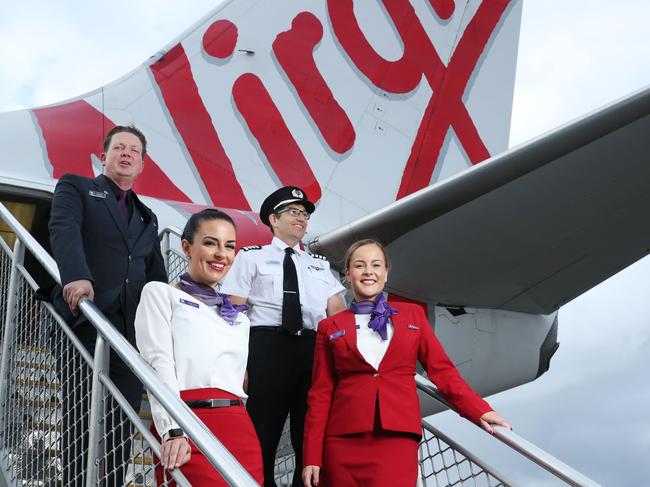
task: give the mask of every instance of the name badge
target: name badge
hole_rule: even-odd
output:
[[[329,340],[331,341],[335,340],[344,335],[345,335],[345,330],[341,330],[339,331],[329,335]]]
[[[408,324],[407,327],[409,329],[415,330],[419,330],[419,326],[418,326],[414,324]]]
[[[268,260],[264,263],[274,265],[280,265],[281,263],[280,261],[272,260]]]
[[[309,269],[317,271],[323,271],[324,269],[324,268],[313,265],[311,265],[310,264]]]
[[[199,304],[182,298],[180,298],[180,302],[183,304],[199,309]]]
[[[89,190],[89,195],[92,197],[96,198],[105,199],[106,197],[106,193],[101,191],[97,191]]]

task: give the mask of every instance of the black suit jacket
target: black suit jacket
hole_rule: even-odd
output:
[[[105,176],[101,175],[93,179],[67,173],[59,179],[53,197],[49,227],[52,254],[58,266],[63,286],[72,281],[86,279],[92,281],[95,294],[94,303],[105,313],[121,312],[127,329],[122,331],[132,344],[136,343],[133,323],[142,288],[149,281],[168,281],[159,243],[157,219],[153,212],[147,207],[131,192],[133,207],[132,215],[128,224],[119,210],[111,183]],[[52,295],[52,303],[65,320],[74,327],[85,321],[84,315],[74,318],[63,298],[61,287],[55,286]]]

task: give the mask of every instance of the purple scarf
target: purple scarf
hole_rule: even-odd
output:
[[[248,310],[248,305],[233,305],[227,295],[218,292],[213,288],[205,284],[197,282],[186,272],[180,277],[179,288],[183,291],[201,300],[208,306],[216,306],[218,314],[230,325],[233,325],[236,317],[239,312],[243,312]]]
[[[387,324],[391,314],[397,314],[397,310],[391,307],[386,301],[383,294],[380,294],[375,301],[366,300],[358,302],[354,301],[350,304],[350,310],[356,314],[371,314],[371,318],[369,322],[369,327],[380,335],[383,340],[387,340]]]

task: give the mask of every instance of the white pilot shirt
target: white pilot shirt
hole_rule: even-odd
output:
[[[368,364],[372,366],[377,370],[385,354],[394,334],[394,329],[390,319],[387,324],[387,340],[382,340],[380,334],[369,327],[369,323],[371,316],[370,314],[355,314],[357,345],[359,351]]]
[[[136,343],[142,356],[156,371],[164,383],[179,396],[181,390],[201,388],[218,388],[231,393],[243,399],[248,398],[243,389],[243,384],[248,355],[249,321],[245,314],[239,313],[233,325],[228,324],[213,307],[208,306],[193,296],[162,282],[149,282],[143,289],[135,320]],[[168,430],[180,427],[164,409],[154,396],[149,395],[153,420],[161,438]]]
[[[222,282],[221,293],[247,298],[250,306],[248,316],[252,326],[281,326],[282,318],[283,286],[283,262],[287,245],[275,236],[270,244],[260,248],[242,249],[237,255],[230,270]],[[316,330],[319,322],[326,317],[327,300],[332,296],[344,292],[345,288],[333,277],[328,261],[311,255],[296,245],[292,257],[296,266],[300,299],[304,328]]]

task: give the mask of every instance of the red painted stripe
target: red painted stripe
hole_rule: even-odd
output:
[[[302,12],[293,19],[291,29],[278,35],[273,43],[273,50],[276,57],[295,89],[302,102],[311,116],[326,142],[333,151],[343,154],[352,148],[355,138],[355,131],[347,115],[336,100],[317,67],[313,55],[314,48],[321,41],[323,34],[323,29],[319,19],[309,12]]]
[[[376,53],[363,34],[355,18],[351,0],[328,0],[328,10],[334,31],[341,45],[357,68],[377,87],[392,93],[405,93],[414,90],[424,75],[432,89],[433,95],[426,108],[405,168],[397,195],[398,199],[427,186],[435,169],[446,134],[452,127],[472,163],[478,163],[490,156],[475,125],[462,101],[462,97],[468,81],[496,26],[508,4],[508,0],[485,0],[466,29],[447,67],[442,62],[411,5],[401,0],[384,0],[384,4],[401,38],[404,48],[403,56],[397,61],[387,61]],[[446,18],[453,13],[453,3],[446,0],[430,0],[431,6],[441,18]]]
[[[320,186],[300,149],[284,121],[281,115],[261,80],[255,74],[247,73],[236,79],[233,88],[233,96],[236,106],[276,175],[283,185],[293,185],[302,188],[309,197],[310,201],[320,201],[321,193]]]
[[[461,100],[470,77],[494,30],[508,4],[508,0],[484,1],[465,30],[452,56],[439,86],[433,85],[434,93],[425,113],[403,175],[397,197],[401,198],[427,186],[436,164],[449,127],[453,127],[456,135],[472,163],[475,164],[490,157],[489,152],[482,141],[474,123]],[[425,72],[429,81],[437,79],[434,72]],[[422,36],[426,35],[422,29]]]
[[[102,145],[105,134],[116,125],[84,100],[79,100],[61,105],[33,110],[43,134],[49,160],[53,167],[53,177],[57,179],[68,172],[88,177],[94,177],[91,160],[92,153],[98,156],[102,153]],[[134,190],[141,195],[176,201],[190,201],[188,197],[168,178],[154,161],[147,155],[144,160],[144,169],[134,185]]]
[[[422,77],[422,70],[414,58],[415,51],[406,49],[402,57],[396,61],[388,61],[377,53],[370,44],[363,33],[355,17],[352,0],[327,0],[328,12],[335,35],[341,45],[353,63],[375,86],[392,93],[408,93],[417,87]],[[408,3],[403,0],[399,0],[400,6],[391,12],[392,19],[399,31],[407,33],[407,37],[402,40],[404,45],[413,46],[414,44],[410,39],[409,26],[414,20],[414,12]]]
[[[245,211],[227,208],[217,208],[228,214],[234,221],[237,228],[237,250],[244,246],[255,245],[264,245],[271,242],[273,235],[267,226],[262,223],[257,213],[249,211]],[[200,205],[189,203],[175,203],[172,205],[188,217],[195,213],[205,209],[215,207],[208,205]]]
[[[67,104],[32,110],[35,115],[43,135],[49,160],[53,167],[53,177],[58,180],[63,174],[70,173],[90,177],[94,177],[91,160],[92,153],[99,157],[102,151],[102,144],[105,134],[109,129],[102,126],[101,115],[83,100],[79,100]]]
[[[182,45],[178,44],[165,54],[161,60],[151,66],[151,70],[159,87],[165,103],[210,196],[214,205],[249,210],[250,206],[235,175],[232,164],[225,152],[211,118],[204,105],[193,77],[190,65]]]

